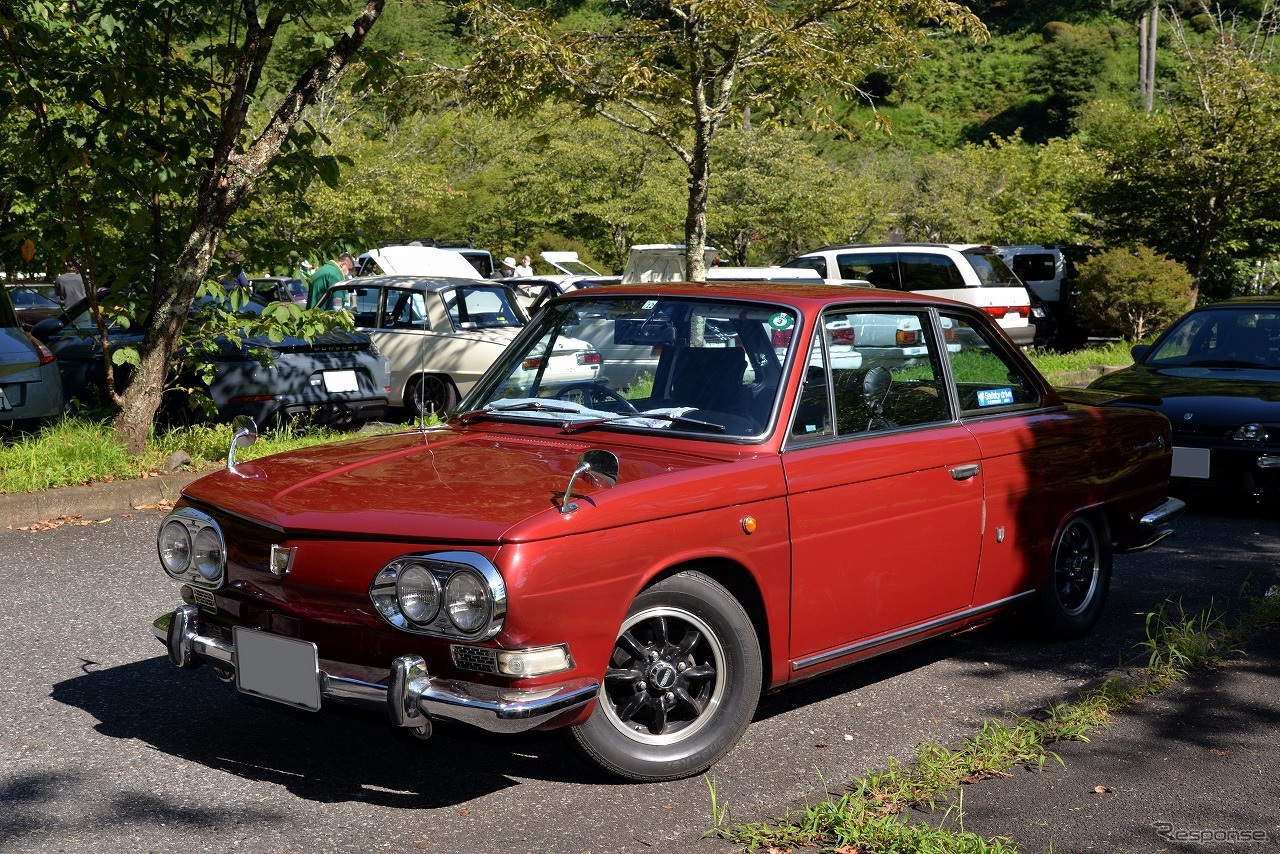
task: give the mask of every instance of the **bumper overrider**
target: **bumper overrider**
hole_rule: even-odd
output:
[[[415,729],[420,736],[430,735],[432,720],[448,720],[493,732],[510,733],[530,730],[579,709],[595,699],[600,685],[595,679],[581,678],[531,691],[432,677],[420,656],[402,656],[392,663],[385,685],[341,673],[341,666],[327,661],[317,673],[318,697],[387,713],[393,725]],[[154,620],[153,633],[166,648],[170,662],[186,670],[208,662],[224,680],[236,677],[237,653],[235,644],[205,631],[204,621],[198,606],[187,604]]]
[[[1176,534],[1175,529],[1171,527],[1172,523],[1182,515],[1186,508],[1185,503],[1177,498],[1168,498],[1163,503],[1141,515],[1136,521],[1136,529],[1139,539],[1137,543],[1119,550],[1127,553],[1140,551],[1150,548],[1165,539]]]

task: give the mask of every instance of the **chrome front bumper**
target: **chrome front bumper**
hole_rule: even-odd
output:
[[[494,732],[510,733],[530,730],[568,712],[575,711],[596,698],[599,682],[585,677],[534,691],[506,689],[484,684],[436,678],[428,675],[425,662],[420,656],[404,656],[393,661],[386,685],[339,674],[340,666],[328,661],[318,674],[320,697],[387,713],[394,725],[413,728],[429,733],[432,720],[450,720]],[[193,668],[208,662],[224,676],[235,673],[236,650],[233,643],[204,633],[204,620],[197,606],[188,604],[155,620],[152,633],[166,647],[170,661],[179,668]]]

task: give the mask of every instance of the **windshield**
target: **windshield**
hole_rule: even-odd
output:
[[[780,306],[669,297],[618,296],[554,300],[519,341],[509,348],[464,404],[463,420],[491,417],[555,422],[567,430],[606,429],[676,431],[704,437],[749,437],[763,434],[771,420],[797,317],[794,310]]]
[[[445,308],[455,330],[474,329],[490,329],[522,326],[524,322],[523,314],[514,304],[509,290],[501,286],[485,286],[481,285],[451,288],[439,291],[439,297],[443,300]]]
[[[1167,334],[1146,357],[1145,364],[1162,367],[1197,367],[1280,368],[1280,309],[1269,306],[1232,309],[1212,309],[1191,314]]]

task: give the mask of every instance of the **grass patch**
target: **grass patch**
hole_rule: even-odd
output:
[[[1054,351],[1033,349],[1025,352],[1027,356],[1042,374],[1088,370],[1095,365],[1118,366],[1127,366],[1133,362],[1130,352],[1131,345],[1122,341],[1101,344],[1069,353],[1059,353]]]
[[[165,471],[170,455],[181,449],[191,455],[191,469],[211,468],[224,462],[232,435],[230,424],[213,424],[162,430],[153,427],[142,455],[130,455],[115,439],[108,421],[76,417],[68,417],[28,435],[20,436],[0,444],[0,493],[20,493],[73,485],[141,477]],[[288,425],[262,432],[256,445],[238,452],[237,459],[246,460],[352,437],[352,433],[317,426]]]
[[[825,800],[773,822],[730,825],[728,806],[718,802],[712,780],[713,833],[753,850],[784,851],[799,847],[873,854],[903,851],[938,852],[1002,852],[1018,850],[1006,837],[985,839],[963,830],[962,784],[1004,775],[1015,766],[1042,768],[1047,761],[1063,762],[1050,746],[1063,741],[1086,741],[1107,727],[1112,713],[1160,691],[1194,671],[1216,666],[1238,652],[1240,644],[1254,629],[1280,619],[1280,598],[1274,586],[1266,596],[1252,599],[1250,608],[1242,619],[1230,627],[1212,604],[1202,612],[1187,614],[1179,603],[1167,602],[1145,617],[1145,639],[1137,646],[1147,663],[1123,676],[1114,676],[1069,703],[1055,704],[1030,716],[1009,715],[1005,720],[984,722],[982,731],[955,749],[934,743],[920,744],[914,762],[902,763],[891,759],[886,766],[851,782],[839,798],[829,793]],[[904,809],[915,806],[935,807],[939,801],[949,804],[946,819],[954,812],[961,829],[956,831],[903,821]]]

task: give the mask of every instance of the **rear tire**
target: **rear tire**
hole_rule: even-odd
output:
[[[644,781],[674,780],[703,772],[730,751],[750,723],[761,692],[762,670],[760,647],[754,626],[740,603],[723,587],[698,572],[683,572],[662,581],[640,594],[631,606],[620,631],[590,719],[570,731],[586,756],[609,772],[628,779]]]
[[[1104,608],[1112,575],[1112,550],[1103,525],[1090,516],[1080,515],[1072,518],[1064,525],[1054,542],[1048,569],[1038,593],[1039,631],[1049,639],[1064,640],[1078,638],[1088,633],[1100,618]]]
[[[418,377],[412,380],[407,387],[404,400],[405,407],[415,417],[441,415],[457,406],[457,394],[451,381],[447,376],[431,374]]]

